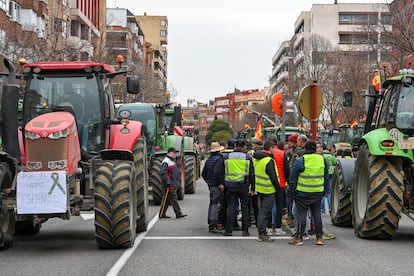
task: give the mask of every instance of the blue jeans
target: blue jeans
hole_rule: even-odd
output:
[[[331,203],[331,183],[332,175],[330,175],[329,178],[329,183],[326,191],[326,196],[328,205],[328,209],[330,209]],[[321,207],[322,213],[326,213],[325,200],[324,196],[321,201]]]

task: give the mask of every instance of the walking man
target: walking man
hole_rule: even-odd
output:
[[[171,204],[176,215],[176,218],[182,218],[188,216],[182,213],[179,205],[177,199],[177,190],[179,186],[179,171],[175,163],[177,150],[173,146],[167,150],[167,154],[163,161],[161,165],[160,172],[161,177],[163,186],[165,189],[164,195],[162,201],[164,203],[165,201],[165,206],[162,204],[161,208],[163,208],[160,213],[160,218],[171,218],[165,214],[170,204]]]
[[[303,245],[303,237],[305,232],[307,211],[310,208],[316,231],[317,245],[324,245],[321,212],[321,201],[327,188],[329,181],[329,165],[322,155],[316,153],[316,141],[310,140],[305,145],[305,151],[304,155],[296,160],[291,170],[289,185],[289,192],[292,198],[294,198],[296,206],[296,213],[297,227],[295,236],[289,243],[289,244],[298,246]]]
[[[208,185],[210,193],[210,201],[208,211],[208,216],[209,232],[211,233],[220,234],[223,232],[216,225],[221,223],[219,219],[220,212],[222,199],[223,195],[224,187],[223,185],[217,182],[214,176],[214,170],[216,163],[222,161],[223,157],[221,151],[225,148],[217,142],[212,142],[210,149],[210,157],[206,161],[202,173],[202,177]]]
[[[260,205],[258,219],[258,241],[263,242],[274,242],[268,235],[266,228],[271,223],[272,217],[272,210],[275,198],[275,193],[281,193],[281,191],[278,176],[276,169],[276,165],[273,158],[275,143],[271,141],[266,141],[264,144],[264,149],[255,152],[254,157],[255,185],[255,191],[257,192],[260,199]]]

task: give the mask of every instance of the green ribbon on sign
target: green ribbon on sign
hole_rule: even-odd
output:
[[[61,190],[64,195],[65,193],[65,192],[63,188],[60,184],[58,180],[59,180],[59,176],[58,173],[52,173],[51,177],[54,182],[48,194],[51,194],[53,191],[56,185]]]

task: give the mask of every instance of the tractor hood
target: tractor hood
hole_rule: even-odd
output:
[[[33,119],[27,123],[25,127],[25,131],[28,132],[38,134],[41,138],[45,138],[52,134],[55,134],[60,131],[68,130],[68,134],[76,130],[75,119],[73,115],[68,112],[53,112],[49,113],[43,114]],[[61,134],[65,135],[64,133]]]

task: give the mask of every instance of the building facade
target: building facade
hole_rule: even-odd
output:
[[[168,40],[168,18],[165,16],[150,16],[145,13],[141,16],[134,16],[142,29],[145,36],[145,41],[146,53],[145,60],[153,67],[154,74],[157,78],[159,82],[160,88],[167,92],[168,52],[167,48]]]

